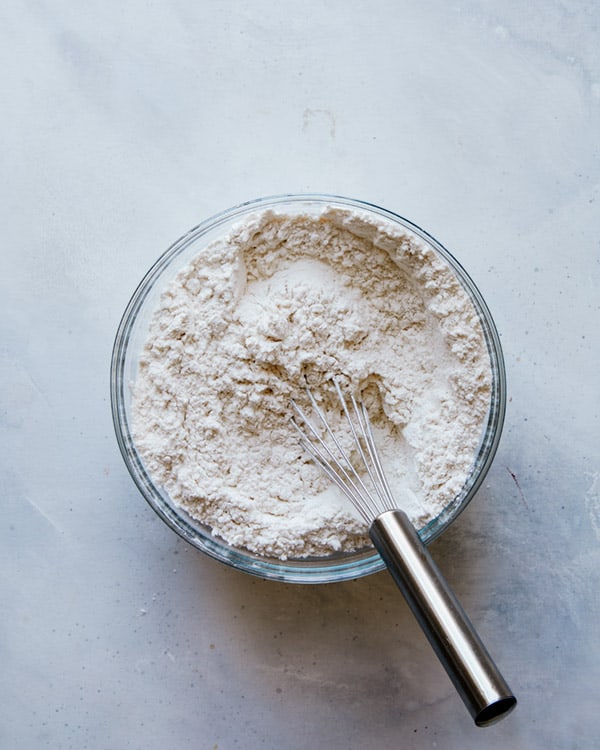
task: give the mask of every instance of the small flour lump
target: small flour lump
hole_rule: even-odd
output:
[[[302,402],[306,379],[320,398],[334,430],[350,441],[330,378],[335,375],[345,387],[363,390],[384,464],[396,498],[418,529],[436,516],[460,491],[470,471],[488,414],[491,384],[489,359],[477,312],[448,264],[428,244],[384,219],[375,220],[365,213],[330,207],[317,215],[262,212],[251,216],[199,253],[164,290],[152,321],[133,390],[133,440],[151,476],[177,504],[232,545],[275,558],[318,556],[360,548],[369,543],[363,520],[301,449],[290,423],[290,397]]]

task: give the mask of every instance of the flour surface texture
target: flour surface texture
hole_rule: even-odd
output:
[[[164,291],[154,315],[133,388],[133,427],[135,444],[151,477],[176,503],[232,545],[275,559],[323,556],[368,545],[366,526],[354,509],[304,453],[290,424],[290,398],[302,402],[306,380],[320,399],[334,430],[352,441],[330,380],[334,375],[345,387],[363,392],[390,485],[399,503],[418,529],[431,520],[460,492],[472,467],[488,416],[491,388],[490,362],[477,311],[449,265],[430,245],[400,227],[362,212],[330,207],[315,215],[264,211],[253,215],[198,253]]]

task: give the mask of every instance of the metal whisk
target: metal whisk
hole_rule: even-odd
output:
[[[457,599],[449,587],[407,516],[398,506],[392,494],[380,461],[367,411],[363,402],[350,395],[350,408],[338,382],[334,380],[334,385],[366,473],[363,480],[328,423],[311,390],[306,387],[312,408],[324,430],[319,430],[294,400],[292,405],[297,415],[291,420],[299,434],[301,444],[330,478],[351,501],[367,523],[372,540],[474,720],[477,726],[488,726],[504,716],[516,706],[516,699],[491,658]]]

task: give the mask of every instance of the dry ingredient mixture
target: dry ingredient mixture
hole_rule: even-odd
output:
[[[342,435],[349,433],[329,379],[334,375],[345,387],[363,390],[389,482],[399,503],[419,529],[458,495],[472,466],[489,410],[491,382],[489,357],[476,310],[449,266],[429,245],[391,222],[360,212],[330,207],[317,215],[265,212],[253,215],[199,253],[165,290],[154,316],[134,387],[133,418],[135,443],[153,480],[164,488],[172,500],[230,544],[265,556],[280,558],[319,556],[360,548],[368,544],[365,525],[351,505],[302,451],[290,422],[290,397],[302,403],[305,380],[319,396],[334,430]]]

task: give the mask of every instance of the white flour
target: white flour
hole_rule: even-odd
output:
[[[324,395],[324,407],[334,427],[343,422],[329,378],[334,374],[347,385],[363,389],[389,481],[399,502],[418,528],[436,516],[460,491],[472,465],[489,409],[491,375],[488,355],[476,310],[448,265],[424,242],[387,222],[357,212],[330,208],[317,217],[282,215],[268,211],[255,215],[199,254],[162,295],[141,360],[134,391],[134,440],[151,476],[177,503],[232,545],[274,558],[303,557],[359,548],[368,543],[365,526],[351,506],[304,454],[289,421],[291,396],[301,402],[306,376],[313,390]]]

